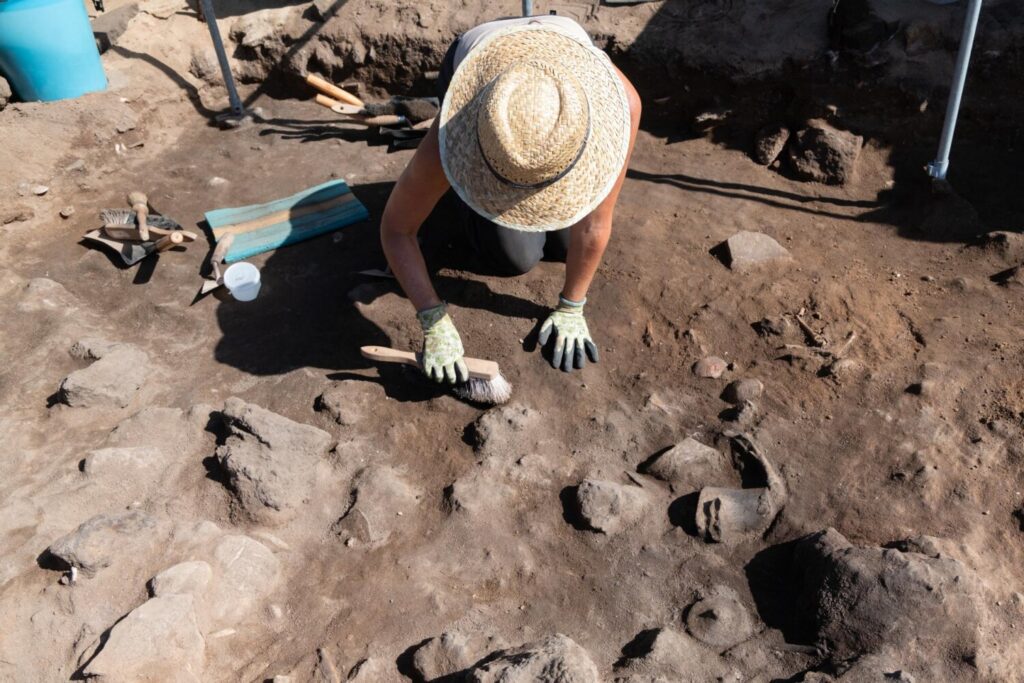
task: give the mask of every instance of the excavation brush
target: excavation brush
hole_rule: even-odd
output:
[[[458,397],[474,402],[495,405],[505,403],[511,398],[512,386],[503,376],[497,363],[493,361],[466,357],[464,360],[469,371],[469,381],[454,386],[453,391]],[[365,358],[378,362],[403,364],[420,368],[419,358],[413,353],[380,346],[363,346],[360,351]]]

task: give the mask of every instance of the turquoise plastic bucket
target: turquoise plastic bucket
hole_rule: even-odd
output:
[[[76,97],[88,92],[105,90],[107,83],[86,11],[83,0],[0,0],[0,71],[10,83],[15,93],[22,99],[28,101],[38,100],[47,101]]]

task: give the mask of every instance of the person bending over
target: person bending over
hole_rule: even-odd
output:
[[[447,51],[438,79],[442,110],[391,192],[381,221],[381,241],[388,263],[415,309],[424,334],[421,369],[437,382],[459,383],[468,379],[462,340],[431,282],[416,235],[439,200],[450,190],[456,193],[463,235],[482,264],[509,276],[531,271],[544,255],[566,263],[564,284],[557,305],[541,327],[538,342],[543,347],[554,332],[552,366],[567,371],[585,366],[585,357],[596,363],[599,355],[584,316],[587,292],[609,240],[616,204],[638,128],[641,106],[636,90],[575,21],[557,15],[493,21],[470,30],[458,38]]]

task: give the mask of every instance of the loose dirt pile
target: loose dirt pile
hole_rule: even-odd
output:
[[[1022,10],[1012,0],[987,2],[951,173],[954,194],[932,194],[920,170],[934,152],[962,8],[927,3],[672,1],[617,7],[568,0],[535,5],[578,18],[640,86],[645,115],[606,258],[589,296],[589,319],[602,359],[580,375],[554,372],[535,348],[536,327],[557,297],[564,269],[552,262],[514,280],[480,274],[439,213],[424,232],[429,264],[471,355],[496,359],[516,389],[511,404],[491,409],[465,404],[404,369],[370,367],[358,354],[364,343],[416,348],[419,328],[395,282],[358,274],[383,265],[376,223],[392,184],[411,156],[317,108],[297,77],[310,69],[338,81],[357,77],[367,98],[427,92],[451,35],[480,21],[518,12],[519,3],[304,2],[276,8],[252,0],[217,3],[235,65],[263,119],[230,132],[209,123],[226,104],[203,25],[183,2],[145,0],[103,58],[112,89],[70,102],[8,105],[0,114],[0,355],[0,468],[0,680],[318,681],[1015,681],[1024,667],[1024,308],[1024,200],[1020,185]],[[255,258],[264,285],[256,302],[196,296],[206,251],[202,241],[131,268],[79,242],[102,208],[120,206],[129,190],[145,190],[156,209],[197,231],[207,210],[266,201],[342,177],[370,210],[372,221]]]

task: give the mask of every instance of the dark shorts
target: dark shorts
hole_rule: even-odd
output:
[[[449,190],[441,203],[450,208],[455,230],[471,247],[487,269],[503,275],[519,275],[529,271],[544,258],[550,260],[564,262],[567,256],[570,228],[547,232],[528,232],[511,229],[498,225],[478,214],[462,201],[453,190]],[[442,102],[454,73],[454,58],[459,39],[455,40],[448,50],[441,66],[437,82],[438,96]]]

